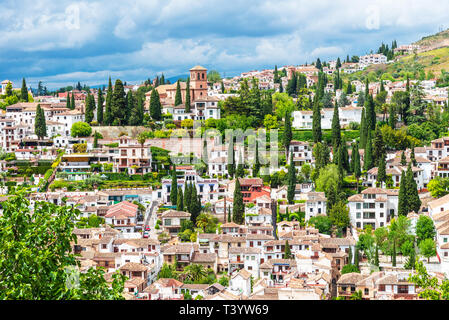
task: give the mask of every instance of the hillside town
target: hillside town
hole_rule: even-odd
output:
[[[414,44],[398,46],[395,41],[390,48],[382,44],[378,53],[326,62],[318,59],[314,63],[245,72],[238,76],[224,78],[216,71],[197,65],[188,70],[189,78],[170,83],[161,74],[138,85],[110,79],[109,85],[92,88],[79,85],[54,91],[29,89],[24,78],[21,85],[8,80],[1,81],[0,147],[1,216],[10,217],[13,204],[38,216],[41,211],[60,212],[65,208],[74,214],[70,251],[78,263],[77,272],[83,274],[101,269],[105,283],[112,285],[119,274],[123,276],[123,299],[135,300],[417,300],[426,298],[419,278],[426,274],[443,287],[449,275],[449,84],[429,73],[377,74],[369,68],[391,65],[400,60],[429,50]]]

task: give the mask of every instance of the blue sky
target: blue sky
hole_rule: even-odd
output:
[[[92,85],[107,83],[107,77],[119,78],[130,83],[136,83],[163,72],[168,77],[185,74],[190,67],[199,64],[230,76],[245,71],[314,61],[317,57],[326,60],[353,54],[360,55],[378,47],[382,41],[388,42],[397,39],[399,45],[412,42],[424,36],[438,32],[440,27],[448,28],[449,2],[432,0],[366,1],[338,0],[329,1],[277,0],[131,0],[125,1],[103,0],[94,1],[36,0],[2,0],[0,12],[0,79],[20,81],[23,76],[34,88],[40,79],[48,88],[58,88],[78,81]]]

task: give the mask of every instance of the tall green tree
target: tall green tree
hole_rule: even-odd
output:
[[[382,155],[379,163],[378,170],[377,180],[381,185],[379,186],[383,187],[383,183],[386,183],[387,176],[386,175],[386,170],[385,155]]]
[[[235,171],[235,154],[233,137],[232,136],[228,147],[228,151],[227,168],[228,174],[231,178],[234,177]]]
[[[419,197],[417,184],[414,178],[414,174],[412,168],[411,163],[409,163],[406,175],[406,184],[407,196],[408,196],[407,200],[408,208],[409,212],[413,211],[417,213],[419,212],[422,203]]]
[[[237,178],[244,178],[244,163],[242,155],[243,154],[239,152],[239,161],[237,166],[236,175]]]
[[[339,110],[338,105],[339,104],[335,103],[334,108],[334,110],[332,122],[332,139],[333,151],[335,155],[341,143],[341,129],[340,125]]]
[[[157,90],[154,88],[151,93],[150,100],[150,114],[151,118],[157,121],[160,121],[162,117],[162,112],[161,110],[162,108],[159,95]]]
[[[110,109],[112,117],[112,125],[120,126],[125,124],[126,118],[126,105],[127,103],[125,97],[124,85],[120,79],[116,79],[111,102],[111,107]]]
[[[235,186],[233,204],[233,214],[232,221],[236,223],[241,225],[244,224],[244,217],[245,209],[243,201],[243,195],[241,191],[241,188],[239,178],[235,178]]]
[[[177,210],[180,211],[184,211],[184,204],[182,188],[180,187],[178,188],[177,197]]]
[[[373,154],[374,166],[378,167],[380,164],[380,160],[385,157],[386,153],[382,132],[379,126],[376,126],[376,129],[374,133],[373,146]]]
[[[256,139],[255,161],[254,162],[252,173],[253,171],[253,177],[255,177],[259,176],[260,168],[261,167],[259,159],[258,141]]]
[[[313,138],[315,144],[322,141],[321,119],[321,112],[318,99],[319,98],[315,97],[313,109],[313,119],[312,123],[313,127]]]
[[[85,102],[85,122],[90,123],[92,122],[94,117],[95,101],[93,95],[89,94],[91,93],[89,91]]]
[[[39,139],[43,139],[47,134],[46,121],[44,112],[40,105],[41,104],[38,104],[36,109],[35,126],[35,133]]]
[[[290,157],[290,163],[288,171],[288,182],[287,199],[289,204],[294,204],[294,199],[296,184],[296,170],[293,159],[293,153]]]
[[[177,178],[176,167],[173,163],[172,175],[172,179],[170,191],[170,201],[172,204],[173,205],[177,203],[178,196],[177,193],[178,189]]]
[[[364,107],[362,110],[361,122],[360,129],[360,140],[359,147],[364,150],[366,147],[367,138],[369,129],[368,128],[367,126],[365,109]]]
[[[103,114],[104,108],[103,104],[104,102],[103,93],[100,87],[98,91],[97,106],[97,121],[101,126],[103,123]]]
[[[288,241],[287,239],[285,243],[284,254],[283,259],[292,259],[293,257],[292,253],[291,252],[290,246],[288,242]]]
[[[373,168],[374,164],[373,157],[372,142],[371,135],[371,131],[368,131],[368,136],[365,149],[364,160],[364,170],[367,171]]]
[[[407,216],[409,212],[408,209],[408,203],[407,186],[406,175],[405,171],[402,171],[399,194],[398,199],[398,215],[401,216]]]
[[[186,113],[190,113],[191,111],[191,105],[190,88],[190,78],[188,78],[187,81],[186,89],[185,102],[185,111]]]
[[[177,84],[175,98],[175,106],[178,106],[182,104],[182,97],[180,83],[178,79]]]
[[[292,137],[291,117],[290,113],[286,109],[285,116],[285,123],[283,139],[283,144],[286,150],[286,154],[288,158],[289,151],[289,147],[291,143]]]
[[[25,79],[24,77],[22,81],[21,95],[20,97],[21,101],[26,102],[28,102],[28,92]]]
[[[66,108],[68,109],[72,109],[71,106],[70,94],[68,91],[67,93]]]
[[[75,101],[75,95],[76,94],[72,93],[71,98],[70,108],[73,110],[74,110],[76,106]]]
[[[110,126],[111,124],[112,126],[113,119],[112,115],[113,116],[111,108],[112,99],[113,93],[113,89],[112,84],[111,77],[109,77],[109,81],[106,99],[106,102],[104,116],[104,125]]]

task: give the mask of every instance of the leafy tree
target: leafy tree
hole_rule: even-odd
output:
[[[388,124],[392,129],[394,129],[396,128],[396,124],[397,118],[395,106],[394,104],[390,104],[389,106],[388,113],[389,113]]]
[[[347,274],[350,273],[360,273],[360,272],[359,268],[352,264],[348,264],[344,266],[343,267],[341,271],[341,275]]]
[[[449,300],[449,279],[444,279],[440,285],[438,278],[434,277],[430,277],[424,265],[421,261],[417,260],[415,265],[416,269],[416,274],[411,274],[408,280],[413,283],[420,288],[418,295],[420,299],[431,300]]]
[[[427,258],[429,263],[430,263],[430,258],[436,255],[436,245],[434,240],[429,238],[428,239],[422,240],[419,245],[419,248],[422,255]]]
[[[36,202],[32,213],[30,203],[25,197],[25,193],[18,193],[2,203],[4,213],[0,217],[0,266],[2,271],[0,275],[0,298],[6,300],[123,300],[123,293],[125,277],[118,272],[113,275],[112,286],[108,285],[104,277],[104,271],[100,268],[94,269],[90,268],[86,273],[79,274],[79,285],[70,286],[71,274],[81,266],[72,251],[72,242],[76,243],[77,237],[73,233],[75,218],[80,214],[79,210],[68,206],[57,206],[48,202]]]
[[[6,97],[10,97],[13,96],[13,90],[12,83],[10,82],[8,82],[6,86],[5,91]]]
[[[71,136],[74,137],[89,137],[92,133],[92,129],[90,125],[88,123],[84,122],[77,122],[73,124],[71,130]]]
[[[440,198],[448,194],[449,194],[449,179],[447,178],[442,178],[438,176],[437,176],[429,182],[427,188],[431,194],[432,197],[436,198]]]
[[[333,225],[338,229],[341,230],[346,228],[351,225],[350,224],[349,212],[348,208],[344,202],[340,201],[333,205],[329,213],[329,216],[331,220]]]
[[[233,202],[233,215],[232,219],[235,223],[239,224],[243,224],[244,222],[244,213],[245,209],[243,201],[243,196],[241,190],[239,178],[235,178],[235,186]]]
[[[330,235],[332,227],[332,223],[331,219],[327,216],[319,215],[320,216],[315,216],[310,218],[309,220],[309,224],[312,225],[319,230],[319,233]]]

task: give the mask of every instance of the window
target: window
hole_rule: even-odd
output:
[[[366,288],[365,287],[364,292],[365,295],[369,295],[369,290],[370,289]]]
[[[171,219],[165,219],[164,221],[166,226],[171,226]]]
[[[361,209],[361,203],[356,203],[356,209]]]
[[[356,213],[356,218],[359,219],[361,218],[361,213],[359,212]]]

